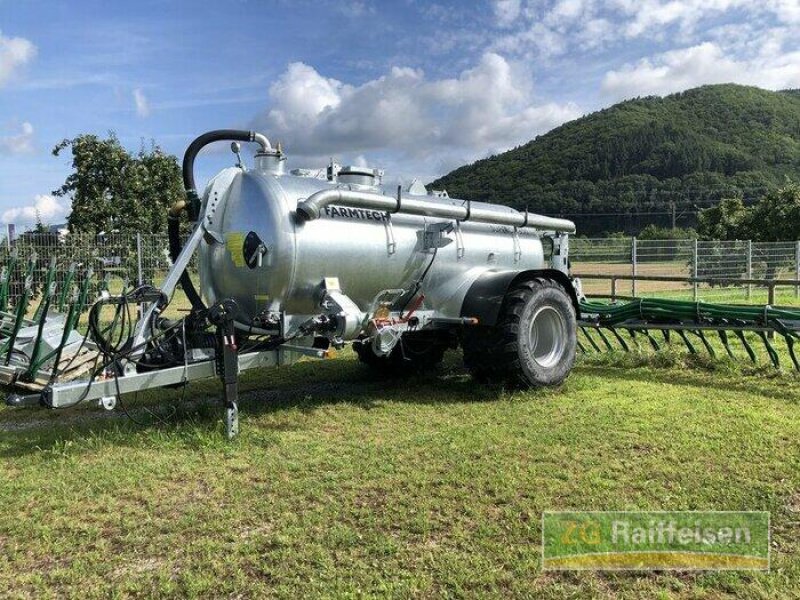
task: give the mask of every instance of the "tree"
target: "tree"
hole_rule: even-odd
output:
[[[698,215],[700,235],[706,239],[732,240],[737,239],[747,239],[759,242],[795,241],[800,239],[800,185],[788,183],[783,187],[768,193],[751,207],[745,207],[740,199],[725,200],[715,207],[703,211]],[[794,252],[785,253],[777,252],[766,252],[762,259],[765,269],[765,278],[773,279],[783,266],[794,260]]]
[[[692,240],[697,238],[697,232],[691,228],[682,228],[660,227],[654,224],[650,224],[641,230],[637,237],[640,241],[655,240]]]
[[[800,240],[800,186],[790,182],[783,188],[770,192],[749,210],[745,226],[752,239],[763,242],[792,241]]]
[[[724,240],[747,239],[746,233],[749,227],[749,213],[741,198],[724,199],[716,206],[701,211],[698,215],[698,233],[701,238],[711,240]]]
[[[176,157],[166,154],[153,143],[148,151],[142,146],[136,155],[132,155],[123,147],[113,132],[104,140],[95,135],[87,134],[64,140],[53,148],[53,155],[58,156],[67,149],[71,152],[73,171],[54,195],[68,197],[72,199],[72,212],[68,218],[69,232],[99,233],[105,231],[157,233],[165,230],[168,207],[184,197],[181,174]]]

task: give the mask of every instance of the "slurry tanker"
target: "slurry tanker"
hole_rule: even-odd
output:
[[[575,231],[573,223],[499,205],[455,199],[415,183],[406,189],[384,187],[382,170],[357,166],[286,170],[286,154],[260,133],[219,129],[197,137],[186,150],[182,169],[187,198],[171,208],[168,220],[172,266],[160,287],[141,286],[119,295],[106,294],[91,302],[87,285],[59,292],[51,281],[44,291],[38,322],[17,311],[3,312],[0,377],[30,393],[12,393],[7,403],[61,408],[96,399],[110,409],[120,394],[216,376],[222,379],[229,436],[238,429],[237,380],[240,370],[292,363],[303,356],[322,358],[350,343],[363,363],[386,372],[429,368],[442,360],[445,349],[461,346],[468,371],[478,380],[527,387],[559,384],[574,367],[579,294],[568,270],[569,234]],[[202,148],[219,141],[231,142],[239,165],[220,171],[199,194],[194,177],[194,160]],[[191,304],[191,312],[177,321],[161,316],[179,285]],[[239,154],[242,142],[257,146],[252,168],[244,167]],[[88,332],[82,336],[75,328],[81,311],[88,307]],[[199,278],[195,281],[186,268],[195,256]]]

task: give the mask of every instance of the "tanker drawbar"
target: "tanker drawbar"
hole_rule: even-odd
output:
[[[326,168],[287,170],[284,152],[259,133],[219,129],[199,136],[187,149],[182,166],[186,197],[169,211],[168,225],[172,265],[161,287],[142,286],[114,295],[105,292],[93,301],[89,297],[90,273],[70,278],[59,291],[50,275],[37,314],[28,318],[29,291],[22,293],[13,308],[7,303],[9,268],[0,275],[0,378],[20,391],[8,397],[8,405],[63,408],[94,400],[111,409],[123,393],[183,384],[198,378],[217,377],[222,381],[228,436],[238,432],[237,381],[241,370],[292,363],[302,357],[323,359],[350,343],[363,364],[386,371],[422,370],[437,365],[448,348],[463,347],[466,367],[477,380],[526,387],[560,384],[569,374],[576,355],[580,285],[569,276],[568,249],[574,223],[488,203],[458,200],[415,183],[406,189],[384,186],[382,170],[331,164]],[[218,141],[231,142],[239,163],[216,174],[199,194],[194,181],[194,158],[203,147]],[[162,316],[178,285],[184,290],[192,310],[182,319],[170,320]],[[241,165],[240,143],[258,144],[252,169]],[[88,308],[87,331],[77,331],[81,311]],[[186,269],[194,258],[198,267],[199,280],[193,280]],[[184,219],[191,223],[191,234],[182,236]]]

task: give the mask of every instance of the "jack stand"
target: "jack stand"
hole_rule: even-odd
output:
[[[228,439],[232,439],[238,435],[239,431],[238,406],[238,374],[239,370],[238,357],[238,349],[236,343],[234,321],[238,305],[229,298],[211,309],[209,315],[211,322],[217,326],[217,334],[220,351],[217,355],[217,370],[223,385],[224,397],[224,403],[226,411],[226,434]]]

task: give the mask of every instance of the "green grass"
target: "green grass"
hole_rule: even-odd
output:
[[[0,594],[15,597],[297,597],[320,596],[615,598],[796,598],[800,580],[800,377],[768,371],[748,375],[730,366],[671,356],[666,360],[638,355],[585,358],[562,388],[517,394],[471,382],[454,353],[437,374],[405,380],[381,381],[348,357],[251,373],[243,379],[242,436],[234,442],[224,441],[215,382],[193,384],[186,392],[163,390],[125,401],[141,427],[119,414],[100,413],[87,407],[61,412],[0,410]],[[771,573],[541,573],[540,568],[540,513],[551,509],[767,510],[773,513]],[[149,406],[164,423],[144,412]]]

